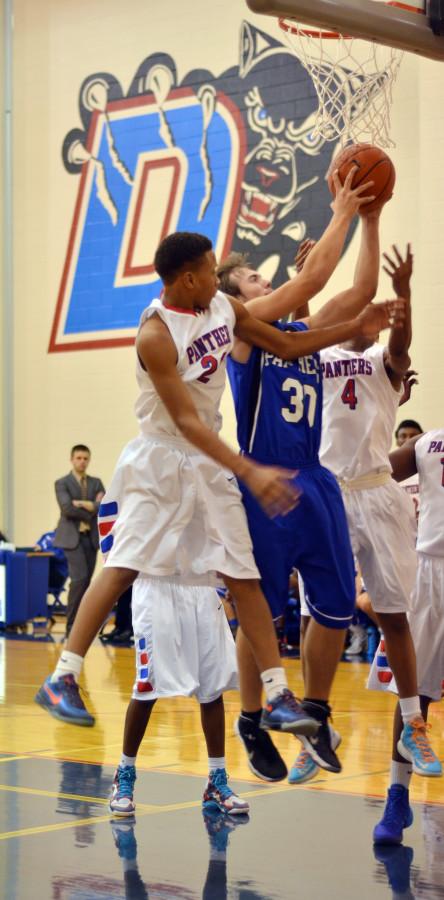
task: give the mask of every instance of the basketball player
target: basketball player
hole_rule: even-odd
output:
[[[424,432],[419,423],[414,420],[405,419],[399,424],[395,432],[395,436],[396,446],[400,447],[411,438],[421,435]],[[419,484],[418,474],[416,474],[402,481],[401,486],[406,492],[410,498],[413,504],[416,519],[418,519],[420,503]]]
[[[426,722],[430,703],[441,700],[444,669],[444,480],[443,472],[444,432],[442,428],[412,438],[390,454],[393,478],[400,482],[414,474],[419,476],[421,503],[418,522],[416,583],[409,615],[409,623],[416,654],[419,691],[422,714]],[[374,830],[374,843],[401,844],[404,828],[412,824],[413,814],[409,804],[409,786],[413,770],[419,774],[425,774],[415,766],[415,755],[406,754],[403,740],[400,701],[395,712],[390,787],[383,817]],[[368,681],[371,688],[397,690],[397,678],[382,682],[378,679],[378,665],[376,657]],[[428,759],[428,775],[440,775],[443,771],[440,763],[432,754]],[[422,730],[418,734],[417,740],[421,740]]]
[[[238,339],[228,362],[238,424],[238,441],[245,457],[250,454],[265,464],[289,465],[299,470],[298,482],[303,491],[299,506],[284,519],[268,520],[247,486],[241,487],[256,560],[261,576],[263,589],[275,621],[282,617],[288,598],[288,579],[293,566],[300,571],[309,590],[313,627],[305,644],[305,698],[302,706],[321,723],[315,744],[304,740],[314,764],[338,773],[342,768],[331,743],[328,721],[330,716],[329,698],[334,675],[343,650],[345,632],[353,616],[355,599],[354,567],[342,498],[334,477],[319,464],[318,451],[320,441],[322,409],[322,382],[319,356],[311,355],[289,364],[271,353],[263,353]],[[241,629],[237,638],[242,711],[237,724],[238,733],[247,751],[251,770],[265,780],[280,780],[287,775],[286,766],[270,738],[260,731],[262,687],[257,667]],[[289,325],[277,325],[277,329],[304,332],[312,328],[340,321],[363,308],[376,293],[379,264],[379,212],[362,217],[361,247],[355,274],[354,286],[326,303],[318,313]],[[218,268],[222,288],[243,302],[258,317],[270,322],[291,311],[291,294],[287,291],[286,301],[274,304],[267,294],[272,288],[235,253]],[[359,208],[356,204],[351,219]]]
[[[416,572],[415,527],[413,512],[407,496],[390,477],[389,450],[404,377],[410,363],[408,352],[411,340],[410,284],[413,258],[408,244],[405,260],[394,245],[392,258],[385,253],[385,271],[391,276],[394,291],[407,299],[407,316],[402,326],[391,330],[387,347],[375,343],[376,338],[354,339],[321,353],[324,384],[324,423],[320,452],[321,460],[336,476],[342,489],[353,548],[380,627],[384,634],[388,657],[398,685],[403,726],[399,744],[401,755],[412,762],[415,771],[424,775],[436,774],[437,760],[429,744],[418,694],[415,653],[407,617]],[[312,621],[304,641],[309,640]]]
[[[217,291],[216,263],[210,240],[203,236],[180,231],[165,238],[156,252],[155,267],[166,287],[162,301],[154,301],[143,315],[137,339],[139,398],[135,407],[142,433],[124,449],[99,513],[102,552],[107,553],[106,565],[86,594],[76,620],[82,645],[87,648],[118,597],[133,583],[139,572],[153,580],[153,593],[158,579],[208,585],[209,572],[220,572],[235,600],[240,623],[252,649],[265,685],[267,705],[261,724],[265,729],[316,732],[319,723],[297,704],[287,685],[268,608],[260,588],[239,491],[227,468],[244,482],[269,515],[287,514],[297,504],[299,494],[291,472],[258,464],[231,451],[216,435],[220,425],[219,404],[225,381],[226,358],[233,345],[234,334],[285,359],[304,354],[353,334],[366,334],[379,322],[384,326],[396,311],[396,304],[382,304],[340,327],[330,327],[306,334],[285,334],[252,318],[244,307]],[[94,720],[85,707],[76,682],[84,658],[75,652],[74,633],[54,672],[37,693],[36,701],[56,717],[75,724],[92,725]]]
[[[223,692],[236,688],[238,683],[235,646],[222,603],[215,589],[170,583],[158,580],[153,590],[153,580],[141,574],[134,583],[132,611],[136,656],[136,681],[126,715],[122,756],[115,773],[109,810],[118,817],[133,816],[136,808],[133,797],[136,777],[136,757],[147,728],[154,705],[159,698],[177,696],[195,696],[201,706],[201,720],[207,747],[209,772],[203,798],[203,809],[215,809],[229,815],[248,815],[250,805],[234,793],[228,784],[225,759],[225,725]]]

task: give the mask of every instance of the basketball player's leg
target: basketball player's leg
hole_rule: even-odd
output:
[[[406,613],[402,612],[394,613],[384,613],[377,609],[376,615],[380,629],[384,635],[387,655],[391,669],[396,679],[400,699],[417,696],[418,691],[415,650]]]
[[[110,811],[114,815],[120,817],[133,816],[135,811],[134,794],[134,786],[136,779],[136,763],[138,752],[146,731],[156,700],[141,700],[132,698],[128,706],[125,721],[122,754],[114,775],[109,804]]]
[[[355,601],[355,585],[354,564],[344,506],[338,486],[331,473],[319,466],[306,475],[302,474],[304,529],[298,541],[298,554],[296,565],[303,581],[303,612],[309,612],[311,620],[303,639],[303,667],[305,692],[302,706],[321,721],[316,743],[304,738],[302,742],[305,750],[312,758],[315,764],[332,772],[340,772],[341,765],[335,751],[340,739],[329,723],[331,715],[330,696],[337,667],[343,652],[346,631],[353,617]]]
[[[67,723],[89,726],[94,725],[94,718],[87,710],[82,700],[76,680],[81,673],[84,657],[104,621],[123,592],[134,582],[138,573],[130,569],[106,567],[92,583],[82,598],[68,641],[60,656],[54,672],[46,680],[35,697],[36,702],[55,717]]]
[[[236,795],[229,785],[226,767],[225,748],[225,715],[223,697],[222,695],[212,701],[200,704],[201,721],[208,754],[208,767],[209,773],[203,797],[203,810],[216,809],[229,815],[247,815],[249,811],[249,803]]]
[[[239,679],[239,687],[241,703],[241,711],[235,727],[238,735],[247,753],[249,767],[256,776],[266,781],[279,781],[285,778],[287,774],[287,768],[285,763],[269,734],[261,728],[263,686],[260,673],[250,644],[240,627],[236,636],[236,643]]]

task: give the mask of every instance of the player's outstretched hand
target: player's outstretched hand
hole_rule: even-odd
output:
[[[403,393],[399,401],[399,406],[405,404],[410,398],[412,389],[414,385],[418,385],[418,381],[416,377],[419,374],[415,371],[410,369],[404,375],[402,384],[403,388]]]
[[[357,318],[359,325],[360,333],[362,337],[371,338],[384,329],[401,327],[404,325],[406,312],[404,299],[399,297],[393,300],[389,300],[379,303],[371,303],[361,312]]]
[[[409,296],[410,290],[410,281],[413,269],[413,256],[409,242],[406,249],[405,259],[403,259],[396,245],[392,245],[393,256],[389,256],[386,252],[382,254],[387,264],[382,267],[392,280],[392,285],[395,292],[398,296],[403,297]]]
[[[345,215],[351,219],[360,211],[365,212],[365,206],[375,200],[375,195],[363,196],[373,185],[374,181],[367,181],[352,189],[352,183],[357,167],[353,166],[348,173],[342,186],[337,169],[332,174],[332,178],[335,188],[335,197],[331,204],[331,207],[334,213]]]
[[[264,466],[253,462],[243,477],[243,481],[251,492],[256,498],[267,514],[272,518],[279,515],[286,515],[298,505],[301,492],[293,481],[298,472],[272,466]]]
[[[306,260],[309,254],[313,248],[316,244],[315,240],[308,238],[300,243],[295,259],[295,264],[297,272],[300,273],[304,266]]]

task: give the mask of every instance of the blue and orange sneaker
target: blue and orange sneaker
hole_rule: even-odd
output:
[[[80,688],[72,674],[67,674],[52,682],[49,676],[35,696],[35,702],[45,709],[56,718],[64,722],[84,726],[91,726],[95,725],[95,719],[87,710],[80,695]]]
[[[119,765],[116,769],[112,786],[109,807],[110,811],[114,816],[121,817],[129,817],[134,815],[136,807],[133,798],[136,775],[136,771],[135,766],[123,766]]]
[[[217,768],[210,772],[207,784],[204,792],[202,804],[204,810],[215,809],[230,815],[248,815],[249,811],[249,803],[235,794],[228,784],[228,777],[225,769],[221,768]]]
[[[403,837],[403,829],[409,827],[413,821],[413,813],[409,803],[409,793],[407,788],[399,784],[394,784],[389,788],[383,816],[381,820],[375,827],[373,833],[373,840],[375,844],[401,844]]]
[[[303,747],[290,770],[288,780],[289,784],[301,784],[313,779],[319,773],[320,768],[307,750]],[[329,723],[328,727],[330,735],[331,746],[333,750],[337,749],[341,742],[341,736]]]
[[[432,727],[423,720],[422,716],[420,716],[406,723],[405,722],[397,747],[399,754],[412,763],[413,771],[417,774],[430,777],[437,777],[442,775],[442,765],[430,745],[427,735],[427,731]]]
[[[302,706],[297,700],[290,690],[286,689],[272,701],[267,703],[262,712],[260,727],[266,731],[273,730],[287,732],[298,735],[313,736],[317,733],[321,723],[307,713]]]

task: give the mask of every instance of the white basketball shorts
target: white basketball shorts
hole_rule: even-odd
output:
[[[149,701],[163,697],[195,695],[200,703],[212,702],[225,691],[236,688],[238,683],[235,644],[227,620],[223,605],[215,589],[207,587],[168,583],[161,579],[139,576],[134,583],[132,598],[132,612],[136,657],[136,678],[132,695],[134,699]]]
[[[358,561],[361,574],[375,611],[382,613],[392,613],[407,612],[410,608],[416,573],[416,553],[415,549],[416,525],[411,502],[404,492],[392,479],[384,484],[370,489],[343,491],[343,496],[354,554]]]
[[[416,653],[417,665],[418,689],[419,694],[436,701],[440,700],[442,695],[442,683],[444,679],[444,558],[431,556],[423,553],[418,553],[418,564],[415,588],[412,600],[412,608],[409,614],[409,622]],[[378,651],[372,664],[367,686],[371,689],[388,690],[396,694],[397,689],[395,680],[390,671],[388,664]]]
[[[123,451],[99,511],[100,546],[106,557],[105,566],[128,568],[147,575],[179,579],[182,583],[205,584],[215,583],[208,574],[219,572],[236,578],[257,579],[259,574],[253,558],[252,546],[240,493],[234,476],[207,457],[179,439],[160,436],[140,436],[129,443]]]

